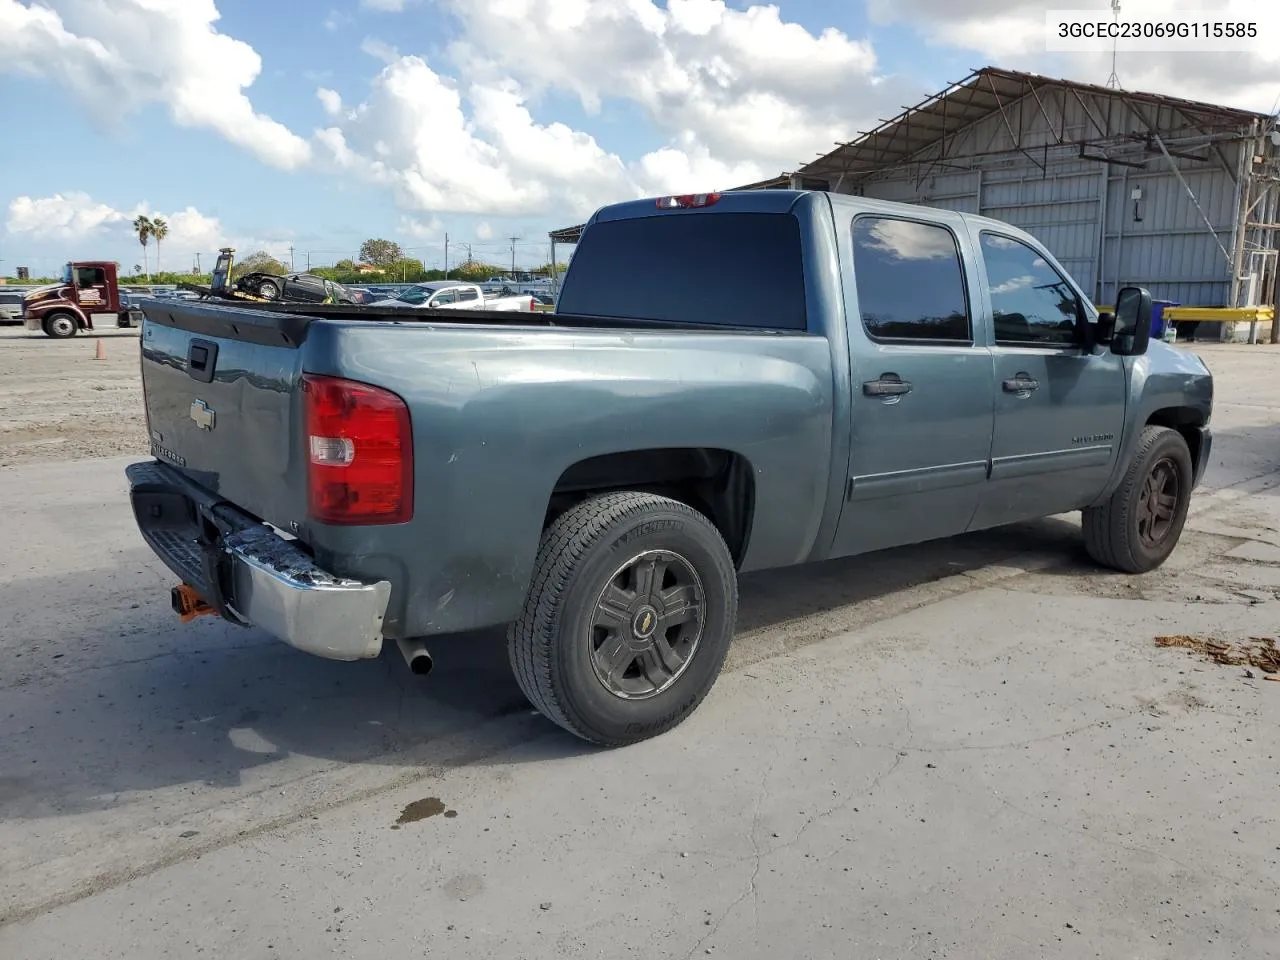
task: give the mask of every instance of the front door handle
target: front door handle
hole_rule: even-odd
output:
[[[1019,373],[1015,377],[1003,380],[1003,388],[1005,392],[1016,393],[1028,393],[1037,389],[1039,385],[1037,381],[1029,375],[1024,373]]]
[[[865,395],[882,397],[899,396],[911,392],[912,386],[911,382],[903,381],[895,374],[883,374],[879,379],[864,382],[862,386]]]

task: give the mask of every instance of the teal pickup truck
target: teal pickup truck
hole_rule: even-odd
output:
[[[142,373],[153,458],[127,467],[139,532],[177,577],[172,603],[184,616],[207,612],[262,629],[313,655],[346,660],[374,657],[392,640],[415,671],[430,669],[425,638],[506,624],[511,665],[528,699],[551,720],[590,742],[619,746],[664,732],[692,713],[718,677],[735,629],[739,574],[857,554],[1080,510],[1087,552],[1104,566],[1136,574],[1156,569],[1174,549],[1211,451],[1212,376],[1196,356],[1150,339],[1150,295],[1139,287],[1120,290],[1114,315],[1100,315],[1051,253],[1025,232],[989,218],[818,192],[758,191],[656,198],[604,207],[588,221],[554,312],[390,311],[347,305],[234,306],[148,301],[141,339]]]

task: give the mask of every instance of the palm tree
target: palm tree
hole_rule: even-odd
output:
[[[143,249],[144,257],[144,268],[147,272],[147,282],[150,282],[149,266],[147,262],[147,247],[152,235],[153,227],[152,221],[146,215],[138,215],[133,222],[133,228]]]
[[[151,222],[151,233],[155,240],[157,248],[157,274],[161,274],[160,265],[160,253],[161,241],[167,237],[168,229],[167,221],[160,217],[156,217]]]

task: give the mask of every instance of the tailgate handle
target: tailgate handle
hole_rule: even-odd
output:
[[[201,339],[191,339],[187,359],[187,373],[194,379],[200,382],[208,383],[212,381],[216,365],[218,350],[218,343]]]

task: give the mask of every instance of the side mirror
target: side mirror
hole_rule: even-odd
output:
[[[1152,301],[1149,291],[1141,287],[1125,287],[1120,290],[1117,296],[1111,350],[1113,354],[1125,356],[1140,356],[1147,352],[1151,334]]]

